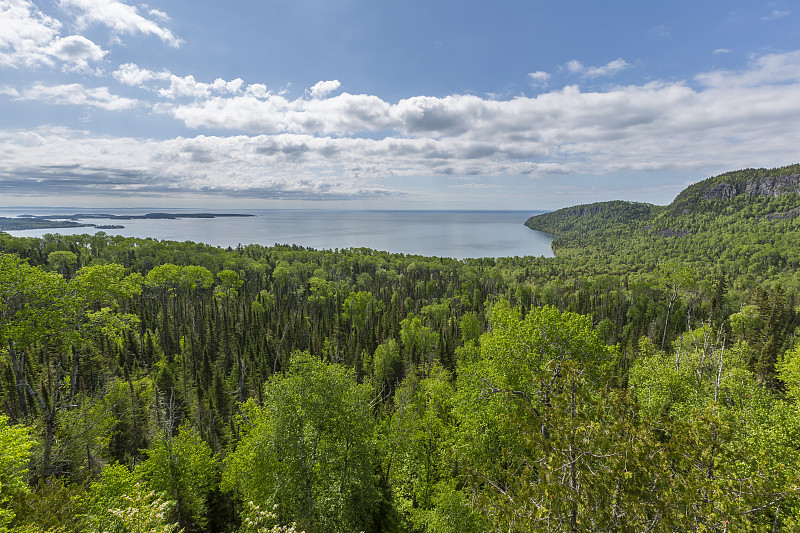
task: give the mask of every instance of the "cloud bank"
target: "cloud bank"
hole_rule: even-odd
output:
[[[254,80],[196,79],[193,74],[147,69],[129,61],[103,73],[98,64],[108,66],[110,53],[84,35],[65,34],[65,27],[84,28],[94,25],[109,29],[112,40],[134,35],[155,37],[167,46],[178,47],[183,41],[164,25],[170,20],[164,12],[110,0],[60,0],[58,5],[75,18],[71,27],[43,13],[29,0],[0,1],[0,68],[14,70],[58,67],[68,73],[92,73],[71,83],[22,82],[0,85],[0,93],[9,100],[75,107],[95,113],[152,115],[160,121],[171,120],[187,133],[178,138],[107,136],[47,125],[34,131],[0,130],[0,190],[42,196],[68,190],[81,194],[161,194],[165,191],[250,197],[320,199],[371,198],[405,194],[402,180],[428,177],[453,181],[453,188],[485,188],[484,184],[464,179],[518,177],[544,178],[552,174],[592,175],[662,171],[695,171],[702,177],[713,172],[752,165],[775,166],[796,161],[800,137],[800,51],[753,56],[743,69],[707,71],[687,80],[610,85],[601,90],[583,90],[580,85],[600,79],[605,83],[633,65],[621,57],[595,67],[573,60],[556,69],[557,77],[567,76],[574,84],[554,88],[554,75],[539,69],[528,74],[527,81],[539,94],[501,99],[473,94],[438,96],[418,95],[390,102],[378,95],[349,92],[339,79],[318,81],[295,97]]]

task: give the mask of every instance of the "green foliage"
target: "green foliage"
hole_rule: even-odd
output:
[[[490,319],[491,331],[480,338],[481,359],[459,367],[458,399],[454,412],[457,430],[455,441],[456,456],[465,467],[468,490],[478,502],[478,511],[490,518],[498,530],[538,530],[569,529],[568,524],[584,523],[588,529],[602,529],[609,526],[602,515],[591,511],[610,505],[601,489],[615,469],[607,460],[613,434],[608,431],[617,418],[603,408],[602,398],[610,381],[616,351],[602,343],[585,317],[548,308],[534,309],[524,318],[506,303],[501,301],[492,308]]]
[[[232,270],[227,269],[218,273],[217,276],[220,280],[220,284],[217,288],[217,295],[225,298],[236,296],[239,288],[243,285],[243,281],[239,277],[238,273]]]
[[[343,310],[342,315],[344,319],[352,322],[354,328],[360,330],[364,328],[368,316],[375,311],[378,305],[371,293],[363,291],[351,292],[347,297],[343,305]]]
[[[394,339],[390,339],[377,347],[372,358],[373,369],[372,373],[375,389],[381,397],[387,397],[393,391],[396,381],[399,377],[401,369],[399,368],[401,361],[398,343]]]
[[[86,490],[84,485],[56,478],[46,482],[41,482],[32,487],[29,493],[16,501],[13,509],[17,515],[14,521],[14,532],[39,533],[82,533],[88,529],[84,517],[86,508],[84,501]]]
[[[608,202],[572,207],[533,217],[526,222],[529,227],[559,235],[552,244],[560,263],[592,273],[620,273],[651,269],[665,257],[679,261],[694,272],[708,275],[722,264],[738,285],[752,289],[758,279],[767,279],[797,286],[796,274],[799,266],[797,220],[800,190],[797,165],[774,169],[750,169],[724,174],[695,184],[680,194],[671,205],[664,207],[626,202]]]
[[[405,351],[405,359],[410,364],[423,366],[423,371],[432,365],[437,359],[440,337],[435,331],[424,325],[419,317],[411,315],[400,323],[400,338]]]
[[[247,419],[254,425],[248,429],[237,449],[229,458],[222,486],[231,491],[236,491],[245,500],[267,509],[275,507],[280,526],[295,522],[307,531],[371,531],[372,510],[378,499],[369,450],[373,431],[373,421],[369,409],[370,392],[368,387],[356,384],[351,373],[339,365],[325,363],[307,354],[295,353],[287,376],[275,376],[265,385],[263,409],[251,404],[245,411]]]
[[[479,339],[483,331],[479,320],[477,316],[474,312],[468,312],[463,315],[459,323],[462,343],[467,344],[472,343],[476,343]]]
[[[101,533],[172,533],[178,531],[178,524],[169,522],[168,515],[173,504],[165,500],[136,478],[134,474],[124,466],[112,464],[105,467],[100,481],[92,483],[88,495],[84,497],[84,504],[88,508],[85,517],[88,531]]]
[[[68,312],[67,303],[63,298],[67,283],[58,274],[45,272],[29,265],[18,258],[7,254],[0,254],[0,345],[6,346],[10,342],[14,343],[18,349],[23,350],[33,344],[57,335],[64,331]]]
[[[393,500],[411,529],[424,529],[434,505],[441,486],[447,486],[451,464],[447,459],[449,436],[453,423],[452,414],[454,391],[451,376],[439,366],[434,366],[427,377],[421,379],[415,374],[408,375],[396,392],[391,419],[387,421],[389,443],[384,454],[384,461],[390,484],[394,490]]]
[[[278,518],[274,512],[263,509],[251,501],[245,503],[242,512],[242,525],[238,532],[243,533],[304,533],[296,529],[296,524],[291,524],[287,526],[282,526],[277,524]]]
[[[53,251],[48,256],[48,262],[59,274],[68,276],[77,263],[79,258],[73,252],[65,251]]]
[[[209,494],[215,486],[218,460],[208,445],[194,428],[183,424],[174,437],[168,434],[160,434],[154,440],[148,452],[148,457],[137,471],[157,493],[163,494],[171,501],[175,502],[172,512],[176,522],[188,531],[205,531],[208,521],[208,502]]]
[[[8,417],[0,416],[0,532],[6,532],[15,515],[11,508],[15,500],[29,491],[25,478],[30,452],[33,442],[30,437],[28,428],[21,426],[8,426]]]
[[[765,528],[782,518],[787,527],[798,519],[792,510],[798,506],[798,474],[779,467],[797,461],[800,457],[793,442],[799,430],[797,413],[757,384],[756,378],[748,369],[747,347],[742,343],[726,348],[710,340],[708,330],[700,329],[686,333],[680,340],[682,347],[671,356],[654,353],[637,361],[631,373],[630,385],[638,400],[642,415],[658,420],[657,424],[665,428],[670,460],[669,471],[674,493],[670,502],[676,526],[690,523],[712,530],[727,526],[743,529],[761,524]],[[773,513],[784,513],[777,517]]]
[[[800,343],[785,353],[779,365],[778,374],[780,379],[786,388],[787,395],[796,402],[800,401]]]
[[[104,457],[106,457],[114,426],[117,422],[109,397],[101,398],[88,398],[80,397],[74,408],[62,411],[56,422],[56,443],[53,450],[53,456],[56,462],[77,478],[89,477],[99,472]]]

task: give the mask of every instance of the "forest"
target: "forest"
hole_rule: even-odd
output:
[[[218,247],[97,234],[24,238],[0,235],[0,532],[273,532],[780,531],[800,529],[800,321],[800,164],[776,169],[746,169],[711,178],[687,188],[669,207],[619,201],[584,205],[532,217],[526,225],[555,234],[554,258],[453,259],[396,254],[366,249],[312,250],[293,245]]]

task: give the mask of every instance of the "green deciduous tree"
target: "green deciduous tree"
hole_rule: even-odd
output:
[[[612,528],[623,514],[632,522],[648,513],[625,504],[635,500],[613,481],[619,475],[645,477],[634,461],[626,465],[624,457],[634,457],[643,441],[630,420],[608,407],[605,397],[609,394],[617,352],[603,343],[592,329],[588,317],[560,312],[553,307],[535,308],[524,318],[505,301],[492,306],[490,317],[491,330],[480,338],[480,359],[461,362],[458,371],[458,397],[454,411],[457,427],[454,450],[467,484],[464,490],[477,502],[476,512],[490,518],[496,531],[593,531]]]
[[[87,494],[80,498],[80,505],[86,507],[86,513],[83,517],[87,530],[93,533],[171,533],[177,530],[178,524],[169,521],[168,515],[174,504],[165,500],[142,481],[124,465],[110,464],[104,467],[100,480],[93,482]]]
[[[263,409],[251,403],[245,408],[244,435],[237,449],[229,458],[222,485],[228,490],[238,492],[243,499],[267,509],[276,506],[280,526],[296,521],[306,532],[372,531],[372,514],[378,498],[370,451],[374,423],[370,410],[371,391],[369,385],[357,385],[351,372],[336,364],[327,364],[307,354],[294,353],[286,376],[275,375],[265,386]]]
[[[449,372],[434,364],[428,376],[422,379],[415,373],[407,376],[396,392],[391,419],[387,421],[384,430],[386,434],[385,449],[382,453],[385,471],[394,492],[393,501],[412,529],[424,529],[430,514],[435,507],[438,493],[449,486],[451,465],[448,452],[450,443],[449,437],[453,427],[452,411],[454,398],[454,390]]]
[[[25,477],[28,469],[28,462],[33,441],[30,436],[28,428],[21,426],[9,426],[7,417],[0,416],[0,533],[9,532],[8,527],[15,515],[9,507],[13,500],[29,492]]]
[[[155,438],[149,450],[147,459],[142,463],[139,472],[148,482],[149,486],[175,503],[173,512],[178,524],[190,531],[204,531],[208,522],[207,510],[209,493],[215,488],[218,472],[217,459],[209,446],[194,428],[187,425],[182,425],[175,436],[165,432]]]

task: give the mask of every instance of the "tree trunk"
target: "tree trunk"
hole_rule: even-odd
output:
[[[11,356],[12,368],[15,378],[18,397],[23,416],[27,417],[29,413],[25,395],[25,387],[26,383],[24,377],[24,354],[21,359],[18,356],[15,349],[13,340],[9,339],[8,343],[10,356]]]

